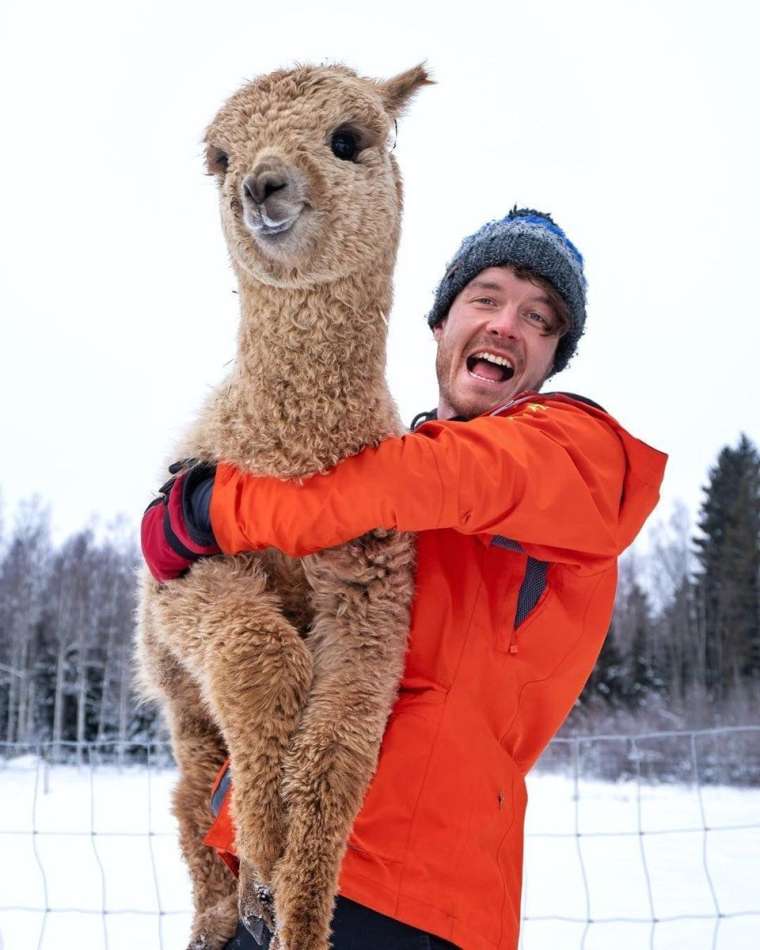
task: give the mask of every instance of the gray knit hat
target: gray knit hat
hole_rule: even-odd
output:
[[[586,314],[586,282],[583,270],[583,256],[549,215],[530,209],[518,209],[514,207],[503,219],[487,223],[475,233],[466,238],[448,266],[446,274],[436,290],[434,305],[427,318],[431,329],[446,316],[455,298],[465,286],[486,268],[511,264],[527,268],[550,282],[568,305],[570,325],[558,344],[551,374],[563,370],[575,352],[585,326]]]

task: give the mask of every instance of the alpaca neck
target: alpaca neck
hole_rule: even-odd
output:
[[[399,424],[385,381],[386,324],[391,302],[391,289],[386,263],[372,275],[364,274],[305,289],[283,289],[261,284],[243,276],[240,281],[241,321],[235,369],[221,404],[225,422],[218,430],[226,444],[217,447],[218,456],[256,472],[286,476],[307,475],[325,468],[400,429]]]

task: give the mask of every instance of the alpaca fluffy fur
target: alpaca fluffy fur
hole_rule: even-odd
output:
[[[384,728],[402,674],[413,586],[413,538],[378,530],[340,548],[292,561],[276,552],[201,560],[185,578],[160,587],[146,574],[142,578],[137,656],[143,692],[165,703],[180,776],[174,799],[183,852],[193,880],[195,911],[190,948],[216,950],[234,933],[239,910],[244,921],[260,916],[277,925],[276,943],[283,950],[325,950],[346,839],[375,766]],[[215,391],[174,456],[230,462],[251,473],[300,479],[403,430],[384,380],[386,332],[401,213],[401,176],[386,145],[395,120],[418,88],[430,80],[421,66],[384,82],[364,79],[342,66],[301,67],[264,76],[244,86],[223,106],[206,133],[209,171],[218,177],[222,223],[239,286],[241,314],[237,356],[228,380]],[[212,777],[229,751],[234,777],[232,805],[241,867],[236,903],[234,881],[201,840],[210,823],[208,800]],[[244,180],[268,166],[284,174],[290,186],[264,202],[271,215],[299,214],[288,233],[274,240],[246,226]],[[341,160],[330,151],[331,134],[349,126],[361,144],[356,160]],[[263,885],[274,893],[274,908],[261,899]]]

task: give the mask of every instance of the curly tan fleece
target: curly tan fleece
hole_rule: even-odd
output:
[[[183,852],[193,880],[195,911],[190,948],[218,950],[234,932],[238,911],[246,922],[259,915],[276,925],[280,950],[325,950],[338,876],[348,834],[374,769],[384,728],[402,674],[413,585],[413,538],[377,531],[342,547],[292,562],[277,552],[202,560],[184,579],[159,587],[146,573],[142,578],[137,655],[142,692],[165,703],[180,775],[174,799]],[[239,286],[241,313],[237,355],[228,379],[216,389],[173,456],[231,462],[252,473],[294,478],[310,476],[402,429],[384,379],[387,324],[402,205],[401,178],[388,144],[396,118],[428,76],[420,66],[384,82],[363,78],[343,66],[303,67],[263,76],[244,86],[222,107],[205,134],[209,171],[218,176],[222,224]],[[281,240],[254,233],[244,220],[245,180],[268,163],[289,172],[303,202],[297,222]],[[228,751],[234,775],[233,809],[241,867],[236,906],[234,881],[201,841],[209,823],[208,796],[213,774]],[[360,146],[354,160],[338,159],[330,147],[334,131],[348,128]],[[260,900],[263,886],[273,891],[274,907]]]

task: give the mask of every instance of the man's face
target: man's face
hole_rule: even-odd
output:
[[[438,345],[436,365],[439,388],[438,416],[443,419],[458,416],[470,418],[495,408],[525,389],[538,390],[549,373],[560,337],[558,318],[543,289],[531,281],[516,276],[511,267],[489,267],[475,277],[456,297],[447,316],[433,330]]]

